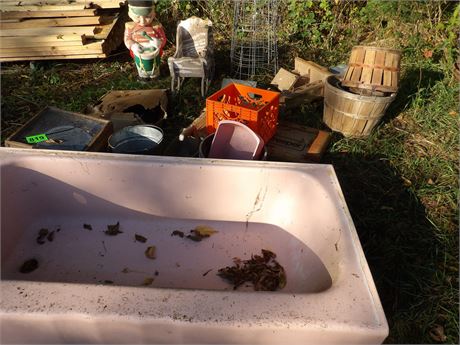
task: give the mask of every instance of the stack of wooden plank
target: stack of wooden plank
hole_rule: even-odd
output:
[[[327,78],[333,74],[328,69],[317,64],[311,61],[307,61],[296,56],[294,64],[294,71],[288,71],[282,68],[281,68],[277,74],[271,82],[272,85],[277,87],[281,91],[280,100],[280,110],[298,107],[305,103],[309,103],[324,96],[324,84]]]
[[[42,60],[57,59],[68,59],[101,58],[106,57],[123,42],[124,25],[127,19],[126,0],[0,0],[0,61]]]

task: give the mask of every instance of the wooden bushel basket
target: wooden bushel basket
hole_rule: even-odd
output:
[[[377,47],[365,46],[356,46],[352,48],[347,70],[342,81],[342,85],[352,88],[356,88],[384,92],[397,92],[398,88],[400,72],[400,65],[401,51],[397,50]]]
[[[369,135],[374,127],[376,126],[383,116],[386,110],[396,96],[396,92],[387,97],[367,96],[357,95],[344,90],[340,89],[340,82],[336,77],[332,76],[327,78],[324,91],[324,107],[323,120],[327,126],[333,130],[341,133],[347,137],[364,137]]]

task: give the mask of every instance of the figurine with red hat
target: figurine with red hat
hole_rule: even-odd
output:
[[[128,15],[134,22],[127,22],[125,26],[124,42],[133,58],[136,65],[140,80],[145,81],[151,80],[159,76],[160,59],[162,55],[164,47],[166,43],[166,37],[162,25],[156,21],[156,17],[153,0],[129,0],[128,5]]]

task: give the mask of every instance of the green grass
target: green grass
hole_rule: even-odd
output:
[[[328,65],[347,62],[349,49],[356,43],[387,42],[403,50],[402,69],[399,92],[382,121],[369,137],[362,139],[349,139],[335,133],[323,162],[333,164],[337,173],[381,298],[390,327],[387,343],[440,343],[431,334],[437,325],[442,326],[445,337],[444,343],[458,343],[459,339],[459,270],[458,206],[459,108],[459,84],[452,78],[452,62],[459,51],[451,44],[459,21],[454,12],[456,4],[437,2],[387,2],[382,5],[372,0],[369,4],[346,2],[331,6],[337,19],[333,37],[324,32],[324,41],[311,42],[286,35],[280,47],[280,65],[290,68],[296,55]],[[169,78],[166,63],[162,67],[162,77],[152,85],[138,84],[133,66],[127,54],[121,54],[114,58],[100,61],[53,62],[40,64],[33,70],[27,64],[4,64],[1,71],[2,141],[28,119],[46,105],[53,105],[71,111],[83,112],[88,104],[93,104],[109,90],[145,88],[169,88]],[[171,104],[170,118],[163,124],[169,141],[174,137],[200,113],[205,101],[199,96],[199,80],[188,80]],[[222,78],[229,75],[229,49],[224,30],[229,25],[216,21],[216,35],[220,37],[216,58],[218,70],[211,92],[218,89]],[[285,114],[286,119],[319,128],[327,128],[322,122],[323,103],[319,102]],[[214,2],[218,18],[228,20],[224,3]],[[423,56],[427,49],[433,52],[432,58]],[[313,10],[322,13],[317,4],[313,3]]]
[[[457,184],[458,170],[458,114],[452,115],[458,107],[458,85],[447,86],[442,79],[429,88],[431,96],[420,108],[421,96],[418,92],[406,109],[380,127],[367,140],[339,139],[334,142],[326,159],[335,166],[376,282],[390,325],[389,343],[412,342],[427,343],[434,342],[428,333],[436,323],[443,326],[449,343],[458,343],[458,210],[457,206],[458,190]]]

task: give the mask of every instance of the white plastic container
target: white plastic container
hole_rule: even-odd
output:
[[[219,160],[1,148],[1,228],[2,270],[0,315],[2,343],[209,343],[258,344],[379,343],[388,335],[388,325],[355,229],[332,166],[248,161]],[[283,289],[272,292],[255,291],[247,287],[234,291],[231,285],[216,275],[218,269],[232,264],[232,257],[247,259],[253,254],[260,254],[261,248],[273,251],[286,272],[287,284]],[[174,230],[188,231],[201,224],[219,231],[199,243],[171,235]],[[35,257],[40,266],[31,273],[19,273],[22,262]],[[37,234],[42,227],[55,232],[53,241],[37,244]],[[105,235],[106,226],[118,223],[122,232],[116,236]],[[156,246],[156,259],[148,259],[144,253],[147,247]],[[135,241],[135,234],[144,236],[148,242]],[[152,277],[154,282],[147,286],[142,285]],[[83,227],[91,224],[92,230]]]

